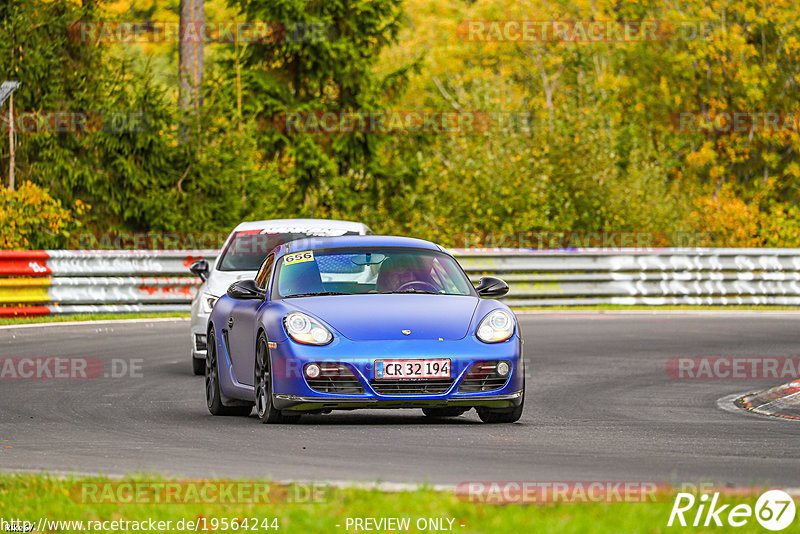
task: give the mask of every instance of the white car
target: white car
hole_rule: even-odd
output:
[[[277,246],[283,243],[308,237],[313,237],[373,234],[365,224],[355,222],[319,219],[277,219],[241,223],[231,233],[226,240],[221,252],[212,266],[205,260],[198,260],[189,269],[203,280],[192,303],[191,312],[191,357],[194,374],[202,376],[205,372],[207,321],[214,305],[219,297],[224,294],[233,282],[243,279],[253,279],[268,253]]]

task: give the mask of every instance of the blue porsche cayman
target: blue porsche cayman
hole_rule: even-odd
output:
[[[486,297],[502,297],[509,287],[498,278],[485,277],[474,287],[455,259],[438,245],[417,239],[381,236],[345,236],[299,240],[277,247],[266,258],[254,280],[236,281],[215,305],[209,319],[205,378],[207,406],[213,415],[249,415],[254,405],[259,419],[266,423],[295,422],[304,414],[363,408],[421,408],[428,417],[453,417],[475,408],[481,420],[488,423],[512,423],[522,415],[525,385],[521,335],[514,315],[506,305]]]

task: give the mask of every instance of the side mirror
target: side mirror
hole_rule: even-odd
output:
[[[200,277],[203,282],[204,282],[208,279],[209,265],[207,261],[203,259],[193,262],[189,268],[192,273]]]
[[[492,277],[482,277],[475,288],[479,296],[493,298],[501,297],[507,294],[509,290],[509,287],[506,282],[498,278]]]
[[[227,295],[234,299],[243,300],[265,299],[265,292],[257,286],[254,280],[248,279],[246,280],[239,280],[230,285],[227,291]]]

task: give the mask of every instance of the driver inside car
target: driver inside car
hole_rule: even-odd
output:
[[[422,291],[438,291],[438,286],[430,276],[431,268],[422,257],[414,256],[393,256],[383,261],[376,283],[376,289],[381,292],[402,291],[411,291],[415,290]]]

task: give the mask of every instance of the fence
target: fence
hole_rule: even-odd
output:
[[[565,251],[498,249],[492,250],[458,249],[453,252],[474,282],[484,275],[499,276],[509,283],[510,291],[504,301],[511,306],[567,306],[606,304],[629,305],[800,305],[800,249],[657,249],[648,251],[623,249],[604,251],[590,249]],[[189,251],[0,251],[0,316],[117,312],[188,311],[200,280],[188,271],[189,264],[202,257],[212,262],[219,252],[215,250]]]

